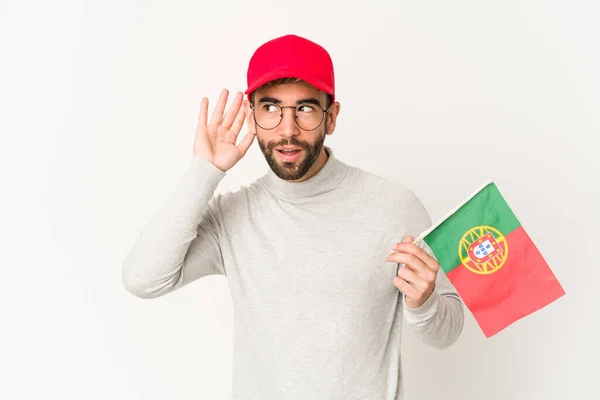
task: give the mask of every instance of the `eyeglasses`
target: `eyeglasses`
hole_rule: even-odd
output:
[[[283,106],[270,102],[261,102],[255,107],[252,103],[250,106],[254,113],[254,118],[257,125],[263,129],[268,130],[276,128],[281,122],[283,118],[283,108],[290,108],[295,110],[295,122],[301,129],[309,131],[317,129],[322,123],[326,114],[330,108],[324,110],[320,105],[312,103],[302,103],[297,106]]]

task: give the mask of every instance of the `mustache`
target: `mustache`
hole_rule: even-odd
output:
[[[276,146],[297,146],[302,148],[308,151],[312,150],[312,147],[310,143],[306,142],[302,142],[296,139],[297,138],[293,138],[290,140],[283,140],[279,142],[272,142],[267,145],[267,148],[271,151],[273,151]]]

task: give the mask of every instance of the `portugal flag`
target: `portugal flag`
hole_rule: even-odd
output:
[[[542,308],[565,294],[563,289],[546,262],[512,211],[494,183],[490,181],[438,223],[419,236],[431,248],[439,263],[481,328],[486,337],[490,337],[522,318]]]

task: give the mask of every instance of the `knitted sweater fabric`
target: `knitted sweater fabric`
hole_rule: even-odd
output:
[[[317,174],[304,182],[294,183],[282,180],[270,170],[251,184],[233,192],[215,194],[217,187],[226,174],[201,157],[194,156],[175,190],[146,225],[126,256],[123,267],[123,282],[129,292],[141,298],[157,298],[209,275],[223,275],[227,280],[233,307],[233,374],[232,391],[234,400],[360,400],[400,400],[403,392],[402,367],[400,350],[403,320],[423,343],[442,349],[455,343],[463,328],[463,304],[455,289],[440,268],[432,295],[417,309],[406,306],[403,294],[391,283],[401,265],[385,260],[393,245],[408,235],[416,236],[431,226],[431,219],[418,197],[406,187],[342,162],[327,145],[328,161]],[[433,256],[427,245],[420,241],[420,246]]]

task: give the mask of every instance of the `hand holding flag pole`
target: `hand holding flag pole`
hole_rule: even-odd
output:
[[[415,245],[426,237],[427,235],[458,210],[473,197],[486,186],[494,181],[491,179],[441,219],[435,224],[419,235],[418,239],[412,240],[412,236],[407,236],[402,242],[395,245],[391,248],[397,252],[388,255],[386,261],[396,261],[399,265],[396,276],[392,283],[404,294],[406,305],[410,308],[416,309],[421,306],[429,297],[435,288],[435,283],[440,266],[438,262],[426,252],[420,248],[415,246],[407,246],[405,243],[412,241],[411,245]]]

